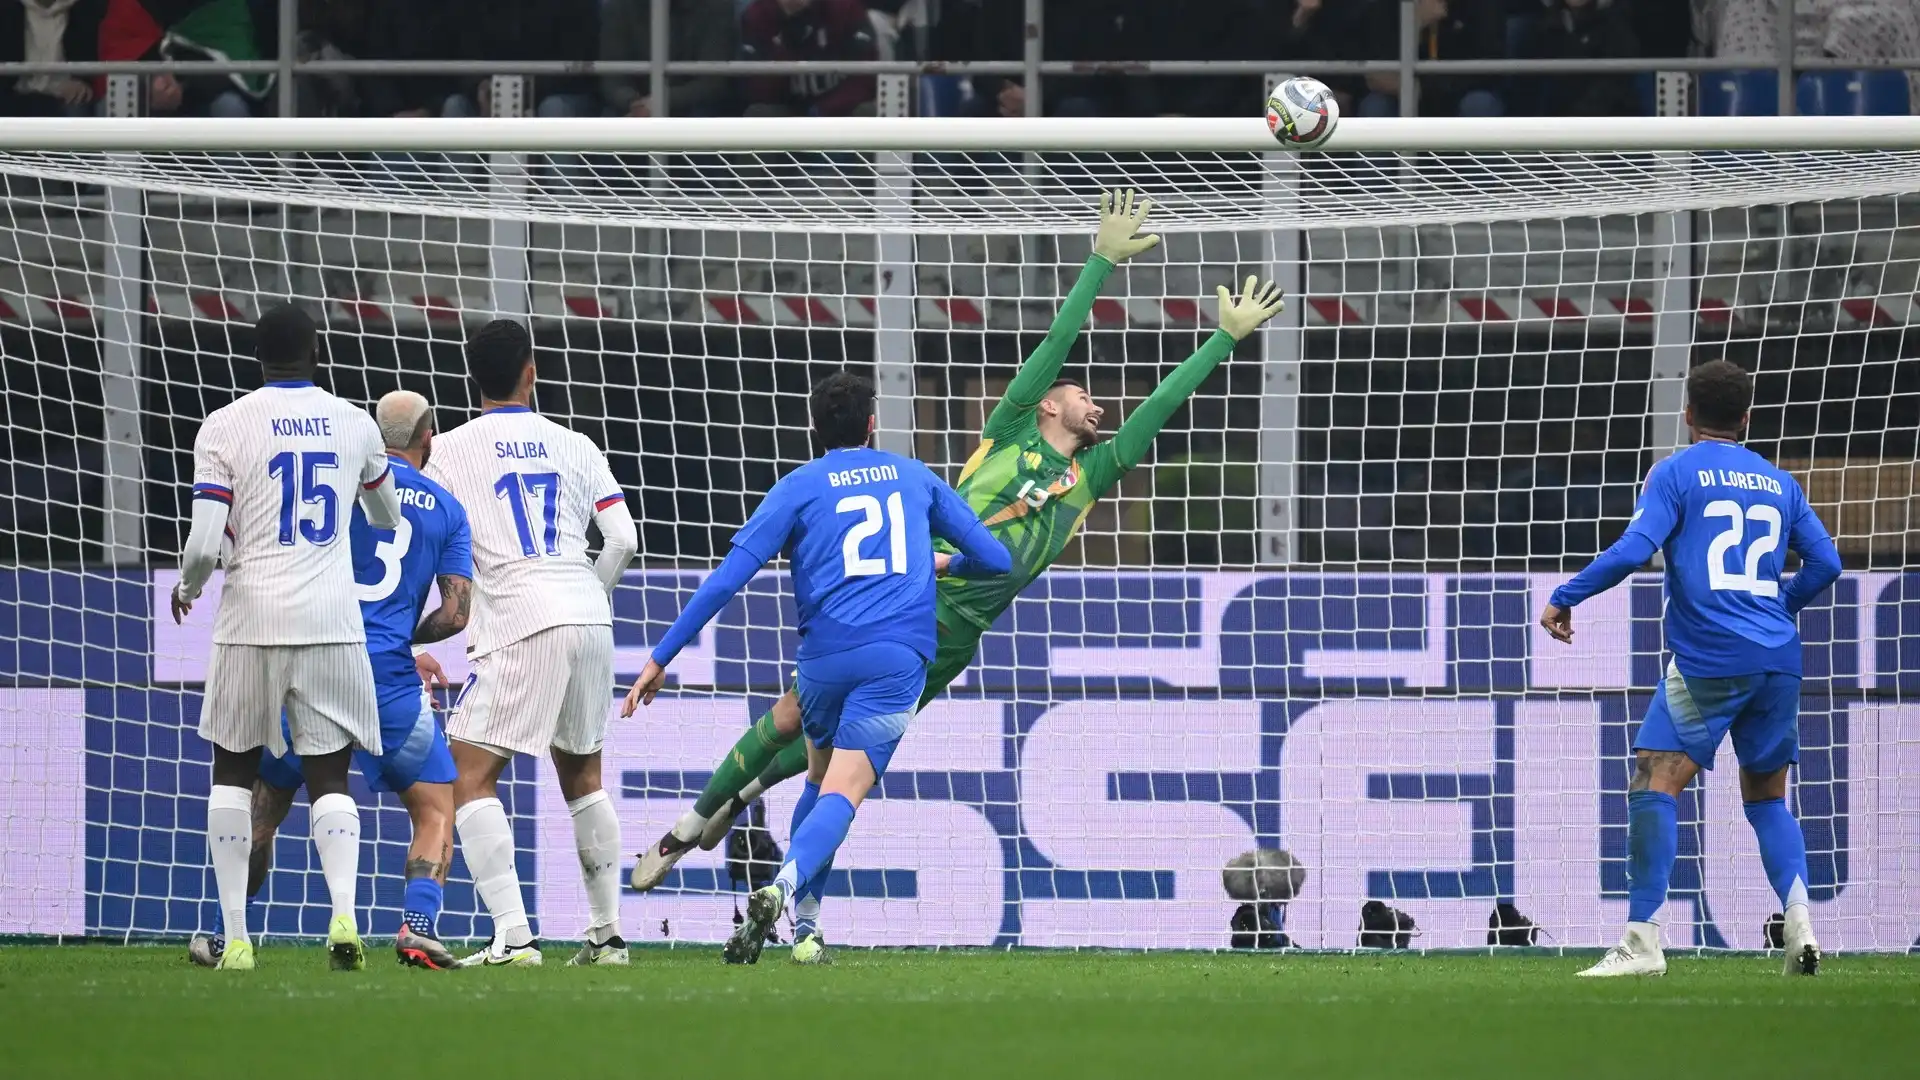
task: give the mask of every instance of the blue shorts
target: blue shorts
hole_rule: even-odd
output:
[[[813,746],[865,751],[877,775],[882,775],[915,711],[925,684],[927,662],[912,647],[883,641],[799,662],[796,688],[802,711],[802,726]]]
[[[1771,773],[1797,762],[1801,677],[1776,672],[1719,678],[1685,677],[1670,661],[1664,682],[1652,701],[1633,744],[1635,750],[1683,752],[1703,769],[1712,769],[1718,746],[1730,730],[1740,768],[1755,773]]]
[[[400,792],[419,782],[451,783],[457,775],[449,747],[427,699],[419,692],[417,682],[410,693],[395,693],[380,702],[379,715],[383,753],[378,757],[359,749],[354,750],[354,762],[372,790]],[[296,789],[304,783],[299,756],[290,753],[278,759],[263,751],[259,777],[271,786],[284,789]]]

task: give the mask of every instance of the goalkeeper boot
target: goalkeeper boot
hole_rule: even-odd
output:
[[[792,950],[792,960],[799,964],[829,966],[834,963],[833,957],[820,933],[816,930],[800,938],[795,943]]]
[[[190,940],[188,958],[195,966],[213,969],[220,967],[226,944],[224,937],[195,934]]]
[[[1630,923],[1620,943],[1608,951],[1598,963],[1578,973],[1580,977],[1660,976],[1666,973],[1667,967],[1659,941],[1657,926],[1650,923]]]
[[[697,846],[695,841],[681,839],[677,834],[677,827],[668,831],[651,847],[640,855],[630,877],[630,885],[636,892],[647,892],[657,887],[674,865]]]
[[[594,943],[589,937],[581,949],[567,962],[567,966],[627,966],[630,962],[629,949],[623,937],[615,935],[600,943]]]
[[[351,916],[337,915],[330,921],[328,937],[329,969],[336,971],[361,971],[365,965],[365,950]]]
[[[722,843],[731,829],[736,819],[749,803],[738,796],[730,797],[711,817],[707,818],[698,841],[700,849],[704,851],[712,850]]]
[[[249,971],[254,969],[255,965],[254,949],[250,942],[244,941],[229,941],[222,952],[217,966],[223,970],[236,970]]]
[[[1789,907],[1785,915],[1783,938],[1785,948],[1784,975],[1817,975],[1822,955],[1812,930],[1806,905],[1796,904]]]
[[[746,916],[723,947],[723,958],[727,964],[753,964],[757,963],[770,930],[786,907],[788,897],[785,887],[778,881],[755,891],[749,896]]]
[[[432,970],[449,970],[457,965],[458,961],[444,943],[435,937],[418,932],[411,927],[403,923],[395,941],[395,949],[399,962],[404,965]]]

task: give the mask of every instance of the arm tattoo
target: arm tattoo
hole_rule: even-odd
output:
[[[430,644],[451,637],[465,627],[470,609],[472,582],[469,578],[452,575],[438,575],[437,580],[442,606],[426,615],[417,628],[413,639],[415,644]]]

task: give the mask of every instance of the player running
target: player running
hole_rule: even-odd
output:
[[[1785,974],[1814,975],[1822,958],[1809,919],[1805,838],[1785,801],[1788,767],[1797,761],[1802,655],[1795,615],[1839,577],[1841,567],[1833,542],[1793,477],[1737,442],[1748,421],[1753,386],[1747,373],[1727,360],[1697,366],[1688,374],[1686,414],[1693,445],[1655,464],[1625,534],[1589,566],[1553,593],[1539,621],[1558,641],[1572,641],[1572,607],[1616,585],[1658,552],[1664,552],[1665,629],[1671,660],[1635,739],[1636,765],[1628,796],[1629,920],[1622,940],[1581,976],[1663,975],[1667,970],[1655,918],[1664,904],[1678,843],[1677,798],[1701,769],[1711,769],[1721,740],[1732,731],[1746,815],[1755,832],[1763,865],[1784,910]],[[1782,538],[1803,559],[1800,571],[1783,584]]]
[[[372,791],[395,791],[407,810],[413,833],[405,868],[404,917],[394,944],[401,962],[438,971],[452,967],[454,958],[434,932],[451,857],[454,765],[422,681],[445,687],[445,675],[432,656],[412,650],[460,633],[468,619],[473,572],[466,512],[450,494],[418,471],[431,456],[434,427],[430,403],[416,392],[401,390],[384,395],[374,411],[388,453],[404,516],[396,530],[375,530],[357,508],[349,530],[355,577],[377,693],[383,754],[355,753],[355,762]],[[304,779],[298,755],[276,756],[264,754],[253,792],[253,844],[248,896],[257,895],[270,867],[274,837]],[[216,966],[225,946],[219,938],[194,937],[189,956],[202,966]],[[441,604],[422,618],[430,589],[437,583]]]
[[[793,814],[791,851],[775,882],[750,897],[747,918],[725,946],[727,963],[756,963],[768,929],[795,896],[816,898],[859,805],[885,770],[920,701],[935,650],[935,568],[959,581],[1005,575],[1014,565],[1006,547],[985,529],[964,500],[920,462],[869,447],[875,423],[873,384],[842,371],[820,381],[810,394],[811,423],[822,455],[779,480],[733,539],[732,549],[671,626],[625,698],[622,716],[630,716],[642,700],[649,704],[665,682],[666,666],[768,561],[783,553],[789,560],[800,620],[796,688],[810,748],[808,782]],[[933,541],[937,535],[960,551],[936,563]],[[817,961],[826,959],[811,926],[797,935],[814,943]]]
[[[304,758],[314,841],[332,904],[328,935],[330,967],[351,971],[365,966],[354,910],[360,827],[358,808],[348,793],[347,770],[352,747],[382,753],[374,683],[342,518],[357,499],[374,528],[396,528],[404,520],[379,429],[366,412],[315,386],[317,332],[312,319],[290,304],[264,312],[255,329],[256,350],[267,384],[209,415],[196,436],[193,517],[170,607],[176,623],[192,608],[220,555],[223,534],[232,537],[197,732],[215,748],[206,830],[227,944],[217,963],[221,969],[252,969],[256,960],[246,925],[246,898],[253,832],[251,801],[263,746],[277,755],[291,750]]]
[[[543,958],[529,928],[515,863],[514,833],[495,786],[514,755],[550,753],[571,817],[592,921],[571,964],[626,964],[629,958],[619,921],[621,847],[617,814],[601,783],[601,749],[613,685],[613,637],[609,595],[638,547],[636,528],[603,453],[590,440],[530,410],[536,374],[531,339],[520,324],[504,319],[488,323],[466,343],[466,360],[482,399],[481,416],[439,437],[428,473],[468,509],[478,590],[469,635],[470,675],[447,726],[457,773],[454,789],[455,826],[478,893],[495,924],[490,946],[461,960],[460,965],[538,965]],[[603,549],[596,560],[587,556],[589,523],[600,530]]]
[[[966,465],[955,488],[992,532],[1014,553],[1015,571],[1001,579],[943,579],[936,593],[937,651],[920,705],[935,697],[972,662],[980,638],[1019,593],[1061,554],[1097,500],[1143,459],[1155,435],[1242,339],[1284,307],[1278,288],[1249,279],[1241,297],[1220,288],[1220,329],[1152,392],[1109,441],[1098,438],[1103,411],[1078,382],[1060,377],[1061,367],[1107,276],[1117,264],[1156,245],[1158,236],[1138,234],[1150,203],[1126,194],[1103,196],[1095,249],[1042,342],[1016,375],[987,420],[980,445]],[[655,888],[674,864],[697,845],[708,850],[718,844],[739,812],[770,787],[806,769],[805,747],[795,742],[801,725],[798,700],[791,691],[755,723],[723,759],[693,807],[640,858],[632,883],[639,890]]]

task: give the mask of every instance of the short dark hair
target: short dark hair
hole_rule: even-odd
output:
[[[1056,379],[1049,388],[1049,392],[1065,387],[1071,387],[1086,390],[1085,384],[1073,377],[1063,376]]]
[[[870,435],[870,421],[874,413],[875,389],[872,381],[844,369],[817,381],[811,392],[809,403],[811,427],[822,452],[833,449],[865,445]]]
[[[313,319],[303,310],[293,304],[280,304],[263,313],[255,325],[255,356],[266,375],[310,378],[317,365],[317,328]]]
[[[469,373],[485,400],[502,401],[511,398],[532,355],[532,340],[524,326],[511,319],[496,319],[489,322],[469,338],[464,349]]]
[[[1687,377],[1686,392],[1696,426],[1717,432],[1737,433],[1751,407],[1753,395],[1752,379],[1746,371],[1731,361],[1720,359],[1706,362],[1691,369]]]

